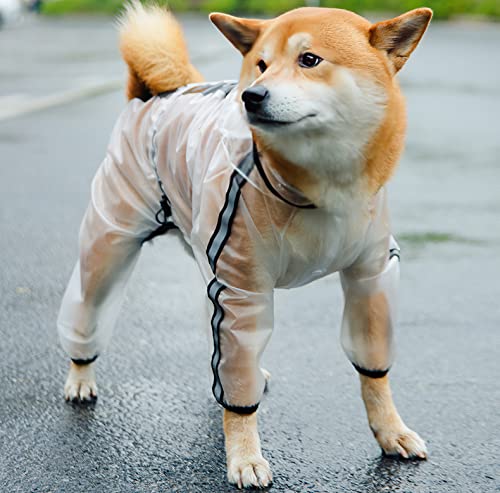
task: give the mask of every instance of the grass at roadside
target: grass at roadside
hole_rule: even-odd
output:
[[[343,8],[359,12],[373,12],[380,11],[400,13],[417,7],[426,6],[433,8],[436,17],[445,19],[458,15],[477,15],[500,19],[500,0],[320,0],[321,6]],[[200,12],[219,11],[231,13],[268,14],[274,14],[305,5],[305,0],[171,0],[168,2],[160,1],[160,3],[167,3],[173,11],[196,11]],[[75,13],[91,13],[114,14],[118,12],[124,3],[122,0],[45,0],[42,12],[53,15]]]
[[[434,244],[445,244],[450,243],[474,245],[482,245],[484,242],[480,240],[457,235],[445,232],[440,232],[432,231],[430,232],[406,233],[398,235],[398,240],[407,245],[414,246],[422,246]]]

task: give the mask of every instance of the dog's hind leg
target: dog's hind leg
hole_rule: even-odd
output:
[[[108,155],[98,171],[92,185],[92,198],[80,228],[80,255],[64,295],[58,319],[58,332],[63,348],[72,360],[64,391],[67,400],[83,401],[95,398],[97,391],[94,372],[94,361],[106,348],[124,299],[126,286],[138,259],[143,239],[157,227],[153,205],[146,202],[133,187],[140,185],[140,175],[132,175],[133,164],[128,162],[117,163]]]
[[[89,400],[96,397],[97,391],[94,370],[94,361],[107,347],[115,321],[123,302],[126,284],[138,259],[141,243],[136,239],[112,228],[95,209],[94,204],[90,204],[86,214],[80,231],[80,259],[75,267],[63,299],[58,321],[59,336],[63,347],[72,360],[64,391],[66,400]]]
[[[82,402],[91,401],[97,398],[97,386],[95,376],[95,371],[93,363],[79,365],[71,361],[68,376],[64,388],[65,399],[69,401],[78,402]]]
[[[265,381],[265,392],[268,392],[269,388],[269,383],[271,379],[271,373],[267,370],[263,368],[261,368],[261,371],[264,377]]]
[[[115,321],[123,302],[126,284],[138,258],[140,243],[119,233],[105,230],[89,228],[90,223],[96,227],[99,220],[91,209],[87,214],[82,227],[82,235],[85,239],[81,241],[80,260],[75,267],[63,300],[58,322],[60,339],[64,348],[72,360],[64,391],[66,400],[90,400],[97,395],[94,370],[95,360],[107,347]]]

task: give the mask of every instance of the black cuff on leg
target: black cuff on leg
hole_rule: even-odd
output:
[[[258,402],[257,404],[250,406],[232,406],[225,403],[221,403],[223,407],[229,411],[240,414],[247,415],[251,414],[257,411],[259,404]]]
[[[378,378],[383,378],[388,372],[390,368],[389,368],[385,370],[368,370],[361,367],[360,367],[354,363],[352,363],[354,367],[357,371],[360,374],[368,377],[377,379]]]
[[[80,366],[82,366],[90,364],[94,362],[98,357],[98,355],[95,355],[95,356],[89,359],[75,359],[71,358],[72,362],[77,365]]]

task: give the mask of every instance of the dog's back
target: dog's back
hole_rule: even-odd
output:
[[[120,27],[120,48],[124,59],[128,66],[129,72],[127,87],[127,95],[129,99],[138,98],[145,101],[157,94],[167,91],[171,91],[190,83],[203,81],[203,77],[190,62],[187,48],[181,28],[173,16],[166,10],[154,5],[144,6],[138,1],[133,1],[127,5],[125,12],[119,21]]]

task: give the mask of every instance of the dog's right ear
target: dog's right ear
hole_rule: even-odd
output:
[[[248,19],[238,18],[227,14],[219,13],[211,13],[209,17],[212,22],[231,43],[245,56],[251,49],[258,37],[265,21],[253,19]]]

